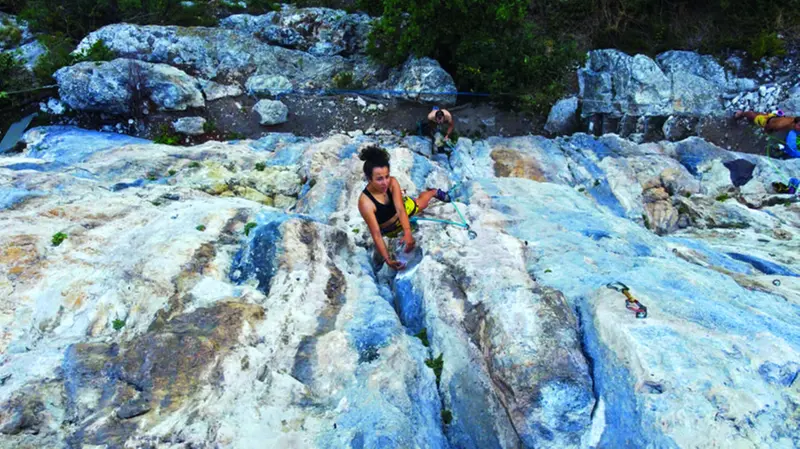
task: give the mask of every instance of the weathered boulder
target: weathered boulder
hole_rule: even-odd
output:
[[[722,89],[729,83],[724,69],[711,55],[701,55],[697,53],[688,51],[668,51],[658,55],[655,59],[666,75],[682,73],[693,75],[713,84]]]
[[[258,75],[250,77],[247,81],[246,86],[248,94],[258,96],[274,96],[285,93],[291,92],[292,88],[292,84],[286,77],[278,75]]]
[[[85,62],[60,69],[53,75],[58,83],[60,98],[72,108],[78,110],[104,112],[115,114],[126,114],[141,106],[144,101],[149,100],[162,110],[184,110],[188,108],[205,107],[205,102],[194,78],[179,69],[163,64],[154,64],[122,58],[107,62]]]
[[[243,92],[240,86],[235,84],[229,85],[221,84],[211,81],[200,79],[198,81],[205,96],[206,101],[211,101],[227,97],[233,97],[241,95]]]
[[[788,95],[786,99],[784,99],[780,105],[780,108],[788,115],[800,115],[800,84],[795,84],[787,93]]]
[[[583,117],[598,113],[606,113],[618,116],[625,114],[638,115],[668,115],[671,111],[670,102],[671,84],[668,78],[653,60],[643,55],[630,56],[617,50],[595,50],[590,52],[586,67],[578,71]]]
[[[330,86],[334,75],[347,70],[357,72],[366,84],[374,84],[375,65],[362,56],[347,58],[337,55],[319,55],[268,44],[254,35],[231,29],[218,28],[163,26],[142,26],[126,24],[114,24],[102,28],[89,34],[79,45],[77,51],[87,48],[101,38],[110,49],[120,56],[156,63],[168,64],[184,68],[200,77],[224,83],[234,80],[243,83],[251,74],[284,76],[298,84],[320,87]]]
[[[643,55],[630,56],[617,50],[594,50],[589,52],[589,58],[585,67],[578,71],[583,117],[595,114],[608,114],[617,118],[625,115],[642,116],[660,116],[677,115],[695,117],[726,114],[727,109],[740,108],[764,110],[774,107],[780,95],[780,87],[758,86],[753,79],[739,78],[727,72],[712,56],[686,51],[668,51],[657,56],[655,61]]]
[[[455,105],[457,89],[451,76],[434,60],[430,58],[418,58],[410,57],[401,68],[396,69],[385,84],[388,89],[397,92],[392,95],[398,95],[406,99],[437,103],[443,105]]]
[[[680,115],[700,116],[711,115],[719,115],[724,111],[721,97],[722,91],[717,84],[704,78],[685,72],[679,71],[671,74],[672,88],[671,100],[672,104],[673,114]]]
[[[349,14],[344,11],[326,8],[297,8],[284,4],[281,10],[257,16],[243,14],[230,16],[220,21],[220,27],[241,31],[255,35],[273,45],[305,51],[318,56],[342,55],[346,56],[364,52],[367,39],[373,19],[365,14]]]
[[[550,111],[544,128],[549,134],[564,135],[571,134],[577,130],[578,126],[578,98],[574,96],[557,101]]]
[[[172,126],[175,131],[179,133],[194,136],[205,134],[205,126],[207,122],[205,118],[201,117],[182,117],[172,123]]]
[[[283,103],[279,101],[264,99],[266,100],[260,100],[254,107],[254,111],[258,113],[260,117],[260,123],[263,125],[274,125],[286,122],[288,114],[288,107]]]

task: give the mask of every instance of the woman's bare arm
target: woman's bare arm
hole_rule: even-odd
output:
[[[359,201],[359,211],[367,225],[376,247],[376,249],[386,262],[389,263],[390,259],[389,254],[380,231],[379,225],[375,213],[375,206],[367,199],[362,195]]]

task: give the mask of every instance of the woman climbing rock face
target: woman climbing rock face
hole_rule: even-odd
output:
[[[409,217],[421,212],[426,208],[434,197],[441,201],[450,202],[449,194],[439,189],[431,189],[421,193],[416,200],[402,195],[402,190],[397,180],[390,175],[389,156],[387,151],[377,146],[372,145],[361,150],[359,157],[364,162],[363,169],[368,183],[359,197],[359,210],[368,227],[375,244],[377,252],[392,269],[398,270],[403,268],[403,264],[391,258],[382,236],[393,238],[403,234],[402,240],[406,252],[412,251],[416,243],[412,233]]]

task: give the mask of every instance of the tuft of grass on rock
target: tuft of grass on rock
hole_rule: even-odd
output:
[[[59,246],[68,236],[67,234],[60,232],[57,233],[52,236],[52,242],[53,246]]]
[[[414,335],[415,337],[420,339],[424,347],[429,347],[429,342],[427,334],[427,329],[424,327],[421,331]]]
[[[443,369],[443,354],[440,354],[437,358],[433,359],[429,359],[425,360],[425,364],[434,371],[436,378],[437,387],[439,386],[441,378],[441,374]]]

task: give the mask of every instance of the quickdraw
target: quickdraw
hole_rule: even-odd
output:
[[[642,319],[647,317],[647,308],[631,295],[629,287],[620,282],[613,282],[606,285],[606,287],[622,293],[626,299],[626,308],[634,312],[636,317]]]

